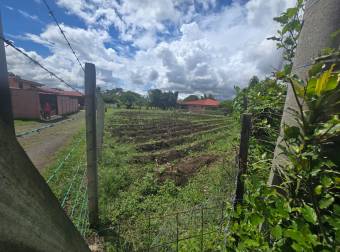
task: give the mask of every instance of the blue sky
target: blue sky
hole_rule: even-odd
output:
[[[163,0],[159,1],[145,0],[114,1],[80,0],[47,0],[79,57],[82,62],[93,62],[97,68],[97,84],[104,89],[118,87],[144,93],[150,88],[159,88],[165,90],[178,90],[183,95],[209,93],[225,97],[232,97],[234,85],[244,86],[252,75],[265,76],[281,64],[281,57],[274,44],[265,39],[275,33],[277,26],[271,19],[292,4],[293,0],[220,0]],[[67,81],[82,89],[83,74],[41,0],[1,0],[1,10],[5,36]],[[7,47],[6,51],[9,70],[23,78],[35,80],[53,86],[61,86],[58,82]]]

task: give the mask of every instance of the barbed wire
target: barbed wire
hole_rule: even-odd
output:
[[[37,65],[41,68],[47,72],[52,76],[57,79],[64,84],[73,90],[82,95],[83,95],[79,90],[75,88],[70,84],[65,81],[60,77],[48,69],[39,62],[30,56],[25,52],[19,48],[14,45],[12,41],[8,40],[0,35],[0,39],[9,46],[13,48],[15,50],[23,55],[27,58],[32,62]]]
[[[65,33],[62,29],[58,21],[58,20],[51,9],[46,0],[43,0],[44,3],[46,7],[47,8],[50,15],[53,19],[60,31],[65,40],[72,52],[80,66],[83,71],[85,72],[85,70],[79,59],[79,58],[75,52],[75,51],[71,45],[65,34]]]

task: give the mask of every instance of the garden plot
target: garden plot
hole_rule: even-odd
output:
[[[114,227],[115,233],[108,234],[111,238],[106,238],[122,242],[125,249],[131,251],[145,249],[145,233],[148,233],[148,222],[144,220],[146,216],[170,214],[202,205],[210,207],[228,200],[229,191],[233,191],[234,179],[231,175],[234,165],[235,150],[233,146],[234,142],[238,143],[239,128],[237,122],[234,118],[222,116],[213,116],[170,111],[150,110],[110,110],[106,117],[104,148],[99,178],[101,194],[106,196],[100,200],[103,211],[101,218],[110,227],[119,225],[119,229]],[[153,227],[156,237],[161,237],[163,231],[170,232],[167,227],[154,223]]]
[[[157,166],[167,164],[171,171],[164,170],[165,174],[178,174],[175,176],[161,176],[160,182],[167,178],[174,180],[178,184],[180,174],[182,173],[185,181],[203,166],[207,166],[218,159],[216,155],[207,162],[202,162],[202,156],[194,156],[200,153],[204,153],[208,146],[212,144],[218,139],[226,135],[228,131],[228,124],[230,120],[222,116],[212,116],[196,114],[156,111],[123,111],[115,114],[115,117],[111,118],[109,128],[111,135],[116,138],[118,143],[133,143],[137,153],[128,162],[140,165],[147,165],[149,164]],[[178,167],[178,173],[176,173],[176,166],[168,164],[181,159],[185,160]],[[183,173],[186,162],[188,162],[188,174]],[[186,159],[190,157],[189,161]]]

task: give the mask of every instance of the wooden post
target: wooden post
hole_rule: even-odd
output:
[[[86,122],[86,133],[87,155],[87,185],[88,195],[89,217],[90,228],[95,228],[98,224],[98,199],[97,176],[97,159],[96,136],[96,74],[95,65],[90,63],[85,63],[85,100]]]
[[[5,125],[9,127],[11,132],[15,135],[15,132],[12,112],[11,95],[9,87],[6,56],[5,51],[4,41],[1,40],[0,43],[0,118],[5,124]],[[0,36],[3,38],[2,18],[0,13]]]
[[[234,209],[236,208],[237,204],[242,202],[243,200],[244,188],[244,184],[242,180],[242,175],[246,173],[247,169],[248,150],[249,146],[249,140],[251,129],[251,116],[252,115],[244,113],[246,114],[242,114],[241,120],[241,124],[242,130],[241,128],[240,146],[238,158],[238,171],[236,185],[236,190],[234,202]]]
[[[101,94],[99,90],[97,90],[97,125],[96,123],[97,129],[97,156],[99,161],[101,158],[102,146],[103,142],[104,126],[104,112],[105,114],[104,107],[104,102]]]
[[[243,99],[243,106],[244,112],[246,112],[248,108],[248,98],[246,94],[244,94]]]

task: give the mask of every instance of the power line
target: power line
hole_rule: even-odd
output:
[[[44,70],[64,84],[69,87],[73,90],[80,94],[82,94],[80,91],[75,88],[70,84],[65,81],[60,77],[58,76],[54,73],[41,64],[41,63],[34,59],[22,50],[14,45],[11,41],[4,38],[5,37],[0,36],[0,39],[4,41],[7,45],[11,47],[23,55],[35,64],[37,65]]]
[[[56,17],[52,11],[46,0],[43,0],[43,1],[45,5],[48,10],[49,13],[53,19],[60,31],[68,45],[72,52],[79,64],[83,71],[85,72],[84,68],[75,52],[65,34],[65,33],[60,26],[60,25]]]

